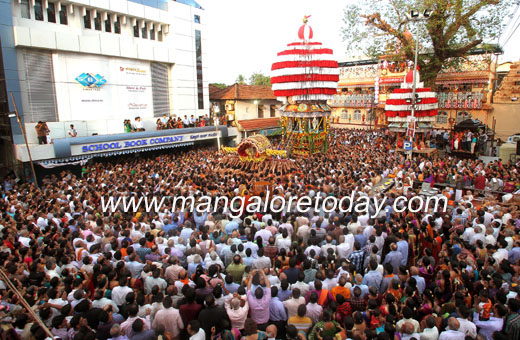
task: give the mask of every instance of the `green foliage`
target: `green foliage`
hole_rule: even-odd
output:
[[[229,86],[223,83],[211,83],[210,85],[214,86],[220,89],[223,89],[228,87]]]
[[[252,74],[249,79],[249,85],[263,85],[270,86],[271,84],[270,77],[268,76],[266,76],[259,72],[256,72]]]
[[[419,66],[421,70],[421,78],[428,83],[432,82],[445,63],[455,63],[466,56],[470,50],[485,42],[495,42],[503,31],[507,17],[511,17],[511,10],[520,0],[383,0],[379,1],[367,0],[358,0],[354,3],[347,5],[344,11],[344,24],[342,30],[343,39],[349,47],[348,55],[355,56],[363,55],[373,58],[384,56],[388,59],[399,60],[414,60],[415,46],[415,39],[419,38]],[[433,11],[427,22],[413,22],[408,20],[407,15],[413,8],[422,12],[425,8]]]
[[[246,84],[245,77],[241,74],[239,74],[235,82],[236,83],[242,85]]]

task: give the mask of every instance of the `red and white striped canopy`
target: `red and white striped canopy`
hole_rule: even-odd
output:
[[[413,95],[413,71],[409,71],[399,89],[396,89],[391,93],[386,101],[385,109],[385,113],[391,122],[397,122],[406,121],[408,116],[411,116],[412,101]],[[424,88],[424,85],[417,79],[416,86],[416,107],[414,115],[417,119],[417,121],[433,121],[435,116],[438,114],[438,103],[436,93],[431,90],[431,88]],[[419,75],[417,70],[418,79]]]
[[[333,57],[333,49],[324,48],[320,42],[311,42],[313,35],[312,28],[305,23],[299,28],[298,35],[301,41],[288,44],[286,49],[278,53],[276,60],[272,65],[271,78],[272,88],[275,96],[281,101],[286,102],[288,97],[292,97],[293,101],[304,101],[327,100],[332,99],[337,92],[337,83],[339,79],[339,74],[338,63]]]

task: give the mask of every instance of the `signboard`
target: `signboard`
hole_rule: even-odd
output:
[[[71,145],[71,155],[73,156],[82,155],[112,151],[119,151],[138,148],[145,148],[169,144],[192,142],[220,137],[220,132],[207,132],[186,134],[167,136],[157,136],[124,140],[111,141],[86,144]],[[128,137],[132,137],[130,133]]]
[[[403,149],[408,151],[412,150],[412,143],[409,141],[404,141],[403,144]]]
[[[403,76],[395,77],[396,76],[390,77],[382,77],[379,81],[380,84],[387,84],[392,83],[390,84],[402,83],[404,78],[404,74]]]
[[[59,121],[76,120],[115,120],[133,119],[138,116],[142,118],[153,117],[153,102],[150,63],[148,62],[111,57],[59,52],[53,54],[53,68],[59,117]]]

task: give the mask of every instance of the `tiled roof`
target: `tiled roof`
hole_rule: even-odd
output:
[[[238,120],[239,125],[241,126],[243,130],[247,131],[251,131],[267,129],[276,128],[280,126],[279,124],[279,120],[278,116],[273,118],[264,118],[256,119],[242,120]]]
[[[226,87],[228,88],[221,89],[210,84],[209,86],[210,100],[256,100],[277,100],[270,86],[256,85],[244,85],[236,84]]]

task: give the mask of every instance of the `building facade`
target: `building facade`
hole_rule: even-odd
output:
[[[388,127],[388,122],[385,116],[384,107],[389,94],[395,89],[399,87],[408,71],[413,68],[413,64],[409,62],[396,63],[382,59],[380,60],[364,60],[340,63],[340,79],[338,85],[338,93],[333,100],[329,102],[333,109],[333,122],[345,124],[352,128],[361,128]],[[439,105],[439,113],[434,124],[435,128],[446,129],[463,120],[470,118],[478,119],[491,128],[493,124],[493,120],[491,100],[495,77],[495,64],[493,54],[483,51],[477,50],[465,60],[458,63],[456,67],[446,67],[438,74],[433,88],[437,94]]]
[[[0,34],[7,81],[7,92],[13,94],[27,133],[29,144],[37,143],[35,127],[38,121],[46,121],[49,128],[51,140],[65,138],[70,124],[74,124],[78,137],[122,133],[124,120],[140,117],[146,130],[154,130],[156,119],[164,115],[181,117],[194,115],[198,117],[209,113],[209,90],[205,79],[206,33],[203,9],[193,0],[172,1],[157,0],[1,0],[0,11],[5,19]],[[12,123],[14,144],[23,144],[21,131],[13,117]],[[10,102],[10,111],[15,110]]]
[[[220,117],[221,123],[238,128],[239,133],[236,142],[239,143],[241,139],[253,134],[262,134],[268,136],[280,135],[281,131],[279,122],[281,102],[277,100],[270,86],[235,84],[224,88],[220,88],[210,85],[210,99],[212,106],[212,114]]]

